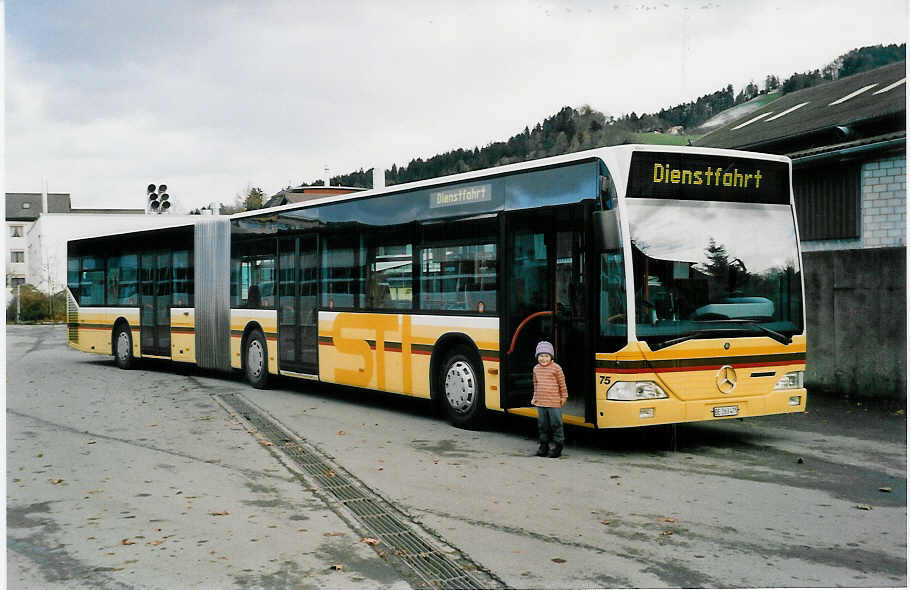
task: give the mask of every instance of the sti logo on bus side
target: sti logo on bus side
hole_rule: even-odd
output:
[[[724,172],[724,168],[708,166],[703,170],[673,168],[668,164],[654,163],[652,180],[656,184],[662,183],[692,185],[719,186],[748,189],[748,188],[759,189],[762,178],[761,170],[757,170],[753,173],[740,173],[738,169],[734,169],[733,172]]]

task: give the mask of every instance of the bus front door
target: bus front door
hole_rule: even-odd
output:
[[[501,345],[504,373],[502,407],[507,408],[530,407],[533,390],[533,368],[536,364],[535,350],[539,341],[546,340],[554,345],[557,363],[564,369],[569,396],[563,413],[585,418],[588,386],[585,376],[588,370],[588,342],[585,329],[586,310],[584,225],[582,211],[568,208],[507,221],[506,310]]]
[[[279,369],[301,373],[307,375],[316,375],[318,371],[318,328],[317,324],[318,296],[318,277],[317,240],[315,236],[302,236],[298,238],[286,238],[279,241]]]

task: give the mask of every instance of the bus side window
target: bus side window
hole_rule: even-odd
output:
[[[322,270],[323,274],[321,304],[331,309],[338,308],[357,309],[362,305],[364,286],[364,266],[365,254],[359,235],[326,235],[324,242],[325,246],[322,251]]]
[[[274,240],[269,239],[237,244],[232,249],[231,272],[231,308],[275,309],[275,255],[276,245]],[[186,278],[191,284],[192,272],[191,266]],[[192,291],[186,293],[191,301]],[[254,286],[256,290],[251,294]]]
[[[88,306],[92,305],[103,306],[105,303],[105,266],[104,259],[98,256],[86,256],[82,258],[81,272],[79,279],[80,305],[84,305]]]
[[[399,244],[397,245],[371,245],[367,250],[367,270],[366,309],[411,309],[413,292],[412,283],[412,244]]]
[[[79,277],[80,276],[81,260],[79,256],[69,256],[67,262],[67,285],[77,303],[80,303]]]
[[[176,307],[193,307],[193,289],[194,291],[192,258],[188,250],[182,250],[173,252],[173,305]]]
[[[600,341],[599,350],[606,352],[616,352],[626,345],[627,328],[625,276],[622,250],[601,253],[600,270]]]
[[[496,262],[495,244],[474,244],[470,245],[431,246],[420,249],[421,308],[426,310],[492,313],[496,311]]]

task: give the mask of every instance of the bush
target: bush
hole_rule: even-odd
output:
[[[66,322],[66,294],[63,290],[52,296],[41,291],[32,285],[26,284],[18,288],[12,288],[12,295],[9,299],[6,316],[7,323],[12,323],[16,321],[17,313],[17,292],[21,299],[19,310],[19,322]]]

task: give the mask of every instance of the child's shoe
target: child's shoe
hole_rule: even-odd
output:
[[[538,449],[536,453],[537,456],[542,457],[546,457],[548,454],[548,444],[546,443],[539,443]]]
[[[560,457],[563,449],[563,444],[556,443],[549,453],[548,458],[556,458]]]

